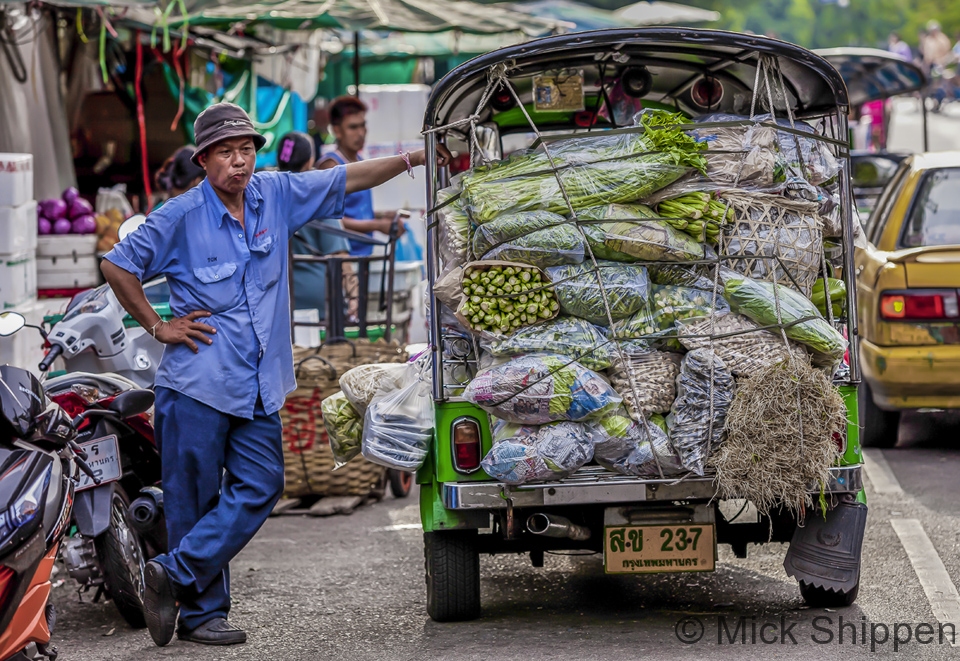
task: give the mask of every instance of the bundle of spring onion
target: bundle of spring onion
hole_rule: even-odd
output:
[[[539,269],[505,265],[491,265],[487,267],[473,267],[465,271],[462,280],[463,300],[458,311],[469,323],[473,330],[504,333],[554,317],[559,309],[559,303]]]
[[[692,168],[704,172],[706,163],[700,151],[706,148],[678,128],[686,121],[681,115],[664,111],[650,111],[639,117],[643,132],[573,138],[550,143],[548,156],[542,149],[490,165],[478,167],[462,176],[463,205],[476,223],[482,224],[507,212],[540,209],[558,213],[568,213],[567,197],[574,210],[600,205],[638,200],[670,184]]]
[[[676,229],[681,230],[699,239],[703,239],[712,244],[717,244],[723,224],[734,221],[734,211],[722,202],[714,198],[710,193],[696,191],[665,200],[656,205],[659,215]]]

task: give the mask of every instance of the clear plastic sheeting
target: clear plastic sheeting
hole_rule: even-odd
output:
[[[734,397],[734,378],[722,361],[709,349],[698,349],[685,354],[677,382],[677,397],[666,420],[672,445],[678,454],[684,468],[698,475],[704,475],[704,467],[712,449],[718,446],[722,438],[727,412]]]
[[[355,457],[360,454],[363,426],[363,415],[354,408],[341,391],[324,399],[321,403],[321,410],[325,427],[336,467],[340,467]]]
[[[710,348],[724,363],[735,377],[748,376],[767,366],[787,361],[790,357],[790,350],[783,338],[779,334],[766,330],[761,330],[758,325],[745,316],[730,312],[719,312],[711,316],[683,320],[676,323],[680,343],[688,350]]]
[[[349,370],[340,377],[339,382],[343,395],[349,402],[362,416],[373,398],[382,390],[391,390],[399,387],[407,370],[407,365],[399,363],[376,364],[360,365]]]
[[[611,366],[613,344],[602,335],[597,328],[586,320],[568,317],[559,317],[555,319],[520,329],[506,337],[481,340],[481,347],[495,357],[515,356],[532,353],[553,353],[562,355],[578,362],[589,369],[602,370]]]
[[[679,320],[707,315],[716,310],[730,310],[729,305],[725,299],[710,292],[699,289],[666,285],[654,285],[650,304],[635,314],[615,324],[611,329],[611,336],[620,339],[639,339],[647,337],[669,337],[675,334],[674,323]],[[679,344],[674,341],[667,344],[681,348]]]
[[[431,391],[431,380],[427,361],[422,358],[415,362],[407,364],[402,384],[399,388],[381,391],[370,403],[365,414],[362,442],[362,455],[373,463],[397,470],[412,471],[419,470],[426,458],[435,425],[435,416]]]
[[[596,417],[621,403],[623,399],[602,376],[565,356],[554,354],[532,354],[511,359],[504,363],[480,370],[464,391],[463,398],[501,419],[522,424],[542,424],[564,420],[580,421]]]
[[[618,408],[604,416],[595,424],[599,438],[594,447],[594,459],[604,468],[622,474],[650,478],[674,476],[683,472],[683,467],[665,432],[651,420],[635,421],[628,416],[623,408]]]
[[[573,474],[593,458],[596,426],[589,423],[563,422],[541,425],[520,425],[497,420],[492,427],[494,445],[481,462],[482,469],[496,480],[512,485],[558,480]]]
[[[565,264],[578,264],[584,260],[585,250],[585,241],[577,227],[562,216],[547,211],[533,211],[504,215],[478,227],[473,235],[472,248],[475,257],[486,260],[496,259],[520,262],[543,268]]]
[[[594,324],[607,326],[611,317],[614,321],[630,316],[647,305],[650,289],[650,282],[646,268],[636,265],[621,264],[616,262],[598,261],[595,268],[592,263],[553,267],[547,270],[548,277],[554,284],[554,290],[563,313],[586,320]]]
[[[612,385],[623,397],[624,405],[632,418],[639,420],[653,413],[665,413],[669,411],[676,396],[676,379],[680,372],[681,354],[662,351],[650,348],[632,347],[625,347],[613,355],[613,365],[608,372]]]

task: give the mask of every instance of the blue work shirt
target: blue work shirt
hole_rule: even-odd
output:
[[[368,189],[351,193],[345,196],[343,216],[357,220],[371,220],[375,218],[373,195],[372,191]],[[357,241],[349,240],[351,256],[367,256],[373,253],[373,244]],[[341,166],[347,163],[346,159],[337,151],[332,151],[325,155],[324,159],[331,159]],[[372,232],[366,234],[372,237]],[[358,161],[363,160],[358,156]]]
[[[213,316],[198,320],[216,329],[211,346],[198,341],[199,353],[194,354],[186,344],[166,344],[156,377],[155,385],[171,388],[227,414],[252,419],[259,395],[267,415],[281,409],[285,396],[295,388],[291,337],[288,277],[288,242],[294,232],[315,217],[334,218],[342,216],[346,179],[345,167],[301,173],[255,172],[245,190],[245,227],[231,216],[207,180],[153,212],[143,225],[115,246],[105,258],[144,281],[164,274],[170,287],[170,310],[179,318],[199,309],[209,311]]]

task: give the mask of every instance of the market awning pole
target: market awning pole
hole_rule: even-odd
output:
[[[926,101],[926,96],[924,92],[921,92],[920,96],[922,116],[923,146],[923,151],[925,152],[929,151],[929,147],[928,140],[929,142],[928,127],[928,113],[925,101]]]
[[[353,65],[355,81],[355,95],[359,97],[360,76],[361,64],[360,43],[361,39],[359,30],[354,33],[354,52]]]

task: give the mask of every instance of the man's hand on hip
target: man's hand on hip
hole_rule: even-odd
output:
[[[198,347],[192,337],[208,345],[212,344],[213,339],[207,335],[216,334],[216,329],[206,324],[195,321],[212,315],[207,311],[194,311],[183,317],[175,318],[168,322],[161,323],[156,330],[156,339],[164,344],[186,344],[194,353],[198,353]]]

